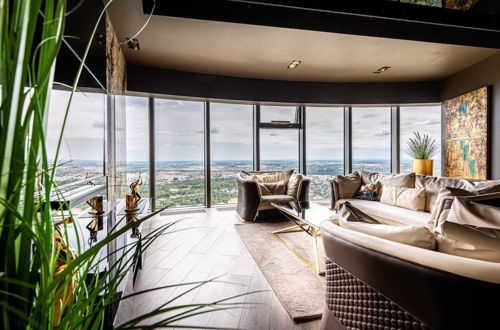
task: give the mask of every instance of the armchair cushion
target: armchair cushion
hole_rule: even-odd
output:
[[[258,183],[261,193],[262,196],[271,195],[282,195],[286,193],[286,187],[284,181],[277,181],[279,182]]]

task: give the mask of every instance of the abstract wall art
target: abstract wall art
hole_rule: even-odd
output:
[[[450,177],[484,180],[488,179],[488,88],[484,87],[455,98],[450,100],[445,101],[445,148],[444,152],[446,164],[445,176]]]
[[[468,10],[476,4],[480,0],[445,0],[444,6],[445,8],[461,10]]]

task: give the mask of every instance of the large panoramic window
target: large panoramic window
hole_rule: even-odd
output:
[[[212,205],[237,203],[238,190],[236,176],[238,172],[244,170],[248,171],[253,169],[253,109],[252,105],[239,105],[233,104],[211,103],[210,108],[211,120],[210,118],[211,156],[211,178],[212,200]]]
[[[391,113],[390,108],[386,107],[358,107],[352,109],[352,156],[353,160],[352,167],[353,171],[365,170],[370,171],[387,173],[391,171]]]
[[[440,144],[441,138],[441,105],[436,106],[426,106],[404,107],[400,107],[400,120],[401,172],[404,173],[410,173],[412,170],[412,159],[406,152],[409,139],[414,136],[415,132],[422,134],[428,134],[431,138],[435,139],[440,151],[433,157],[434,161],[434,176],[441,176],[441,148]]]
[[[104,138],[105,126],[105,93],[79,92],[74,94],[70,107],[58,158],[55,182],[62,188],[70,186],[74,183],[84,181],[90,177],[100,181],[104,176],[104,148],[105,142]],[[47,151],[49,160],[54,161],[59,137],[62,127],[64,116],[71,92],[60,90],[52,90],[50,100],[47,135]]]
[[[148,117],[149,109],[148,98],[140,97],[126,96],[126,155],[127,183],[131,183],[141,177],[143,182],[139,191],[142,197],[149,197],[149,130]]]
[[[155,99],[156,174],[156,199],[157,207],[183,207],[204,205],[204,104],[200,102],[160,99]]]
[[[260,129],[260,145],[261,157],[260,168],[262,171],[271,170],[285,170],[294,169],[297,173],[299,170],[298,156],[299,148],[298,140],[299,138],[299,129]]]
[[[306,139],[307,175],[311,178],[310,197],[311,200],[324,200],[329,199],[331,195],[329,181],[330,177],[344,173],[343,150],[344,146],[343,139],[343,108],[325,107],[306,107]]]
[[[105,142],[105,111],[106,101],[105,94],[84,91],[75,93],[70,106],[58,157],[55,181],[57,185],[57,195],[62,194],[68,195],[82,191],[89,187],[89,183],[97,185],[105,185],[105,162],[104,152]],[[50,161],[54,164],[59,137],[62,127],[64,117],[71,92],[62,90],[51,90],[46,141],[47,155]],[[76,216],[89,206],[85,203],[80,205],[72,205],[71,212]]]

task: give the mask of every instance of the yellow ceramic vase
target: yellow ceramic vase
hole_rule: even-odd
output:
[[[417,174],[431,176],[433,175],[433,160],[431,159],[413,159],[412,164],[412,171]]]

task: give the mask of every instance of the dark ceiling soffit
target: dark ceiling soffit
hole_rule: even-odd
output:
[[[250,102],[273,102],[303,104],[399,104],[440,103],[440,86],[438,81],[422,82],[380,83],[332,83],[271,80],[222,76],[129,65],[127,66],[128,92],[135,93],[157,95],[166,95],[204,99],[227,100]]]
[[[302,1],[274,1],[269,3],[246,1],[213,0],[207,1],[181,0],[183,1],[156,1],[155,14],[157,15],[246,24],[297,29],[399,39],[493,48],[500,48],[500,25],[494,17],[471,12],[404,4],[396,2],[370,0]],[[144,13],[151,13],[153,0],[143,0]]]

